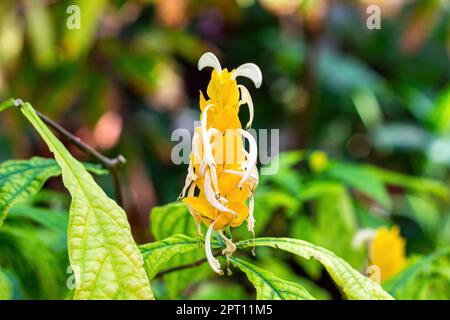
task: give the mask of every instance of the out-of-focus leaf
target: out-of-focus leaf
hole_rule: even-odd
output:
[[[384,124],[379,126],[371,132],[371,136],[374,146],[379,149],[390,151],[424,151],[425,147],[429,145],[433,137],[425,130],[418,125],[406,123],[393,123],[391,124]]]
[[[56,47],[54,30],[48,8],[43,1],[26,1],[26,21],[27,33],[31,46],[35,63],[40,67],[45,68],[49,68],[55,65],[56,61]]]
[[[245,273],[256,289],[256,299],[261,300],[314,300],[315,298],[309,294],[307,290],[299,284],[283,280],[279,278],[270,272],[245,261],[231,256],[231,260],[233,264]]]
[[[293,167],[301,161],[305,159],[305,153],[301,151],[291,151],[282,153],[273,160],[273,162],[278,163],[279,169],[275,175],[261,175],[261,184],[264,185],[268,183],[273,183],[279,187],[291,193],[292,195],[297,196],[301,186],[301,178]]]
[[[23,27],[15,11],[12,7],[15,4],[10,4],[3,2],[2,5],[4,6],[2,12],[0,12],[0,67],[3,67],[14,61],[20,53],[23,47],[24,37]]]
[[[319,60],[319,73],[320,81],[337,93],[341,95],[350,95],[357,90],[363,89],[370,90],[375,93],[380,92],[383,88],[381,77],[374,72],[362,61],[350,56],[344,56],[330,50],[323,50]]]
[[[411,264],[404,270],[393,278],[384,283],[383,286],[388,292],[398,299],[441,299],[448,300],[450,297],[450,247],[439,250],[432,254],[419,259]]]
[[[430,116],[428,121],[430,125],[435,131],[444,133],[450,131],[450,86],[446,88],[438,98],[435,106]]]
[[[375,96],[372,91],[366,90],[357,90],[352,96],[353,102],[364,124],[368,130],[379,125],[382,120],[382,116],[381,109]]]
[[[316,211],[313,217],[313,223],[315,227],[313,243],[328,249],[349,263],[350,265],[359,270],[361,267],[365,258],[364,252],[359,249],[353,248],[352,243],[358,227],[352,201],[346,189],[341,186],[336,186],[335,192],[330,193],[326,193],[316,201]]]
[[[8,213],[9,209],[14,205],[25,201],[38,192],[49,178],[57,176],[61,174],[61,169],[55,160],[37,157],[34,157],[29,160],[11,160],[0,164],[0,227]],[[107,171],[96,165],[90,164],[86,164],[86,169],[97,174],[105,174]]]
[[[80,15],[80,29],[70,29],[64,25],[63,47],[66,56],[70,59],[74,59],[86,53],[90,47],[96,33],[96,28],[100,21],[101,15],[109,1],[107,0],[98,0],[94,1],[86,0],[80,0],[75,4],[79,7]],[[69,14],[67,14],[66,19],[69,18]]]
[[[75,272],[79,272],[79,277],[76,277],[77,287],[74,294],[74,299],[152,299],[153,295],[150,286],[144,267],[142,257],[133,239],[125,212],[114,201],[107,197],[103,191],[95,182],[93,178],[85,169],[82,164],[73,157],[42,121],[28,102],[21,107],[22,112],[39,133],[54,154],[55,158],[62,170],[63,182],[73,197],[70,211],[68,248],[71,265]]]
[[[384,169],[377,167],[368,165],[370,166],[365,166],[366,169],[375,175],[386,184],[403,187],[415,192],[422,193],[429,193],[433,195],[437,196],[443,199],[448,199],[450,193],[450,189],[446,185],[439,181],[422,177],[418,177],[410,176],[393,171]]]
[[[239,284],[226,281],[221,282],[202,282],[195,290],[192,295],[189,296],[190,300],[246,300],[250,299],[243,286],[239,285]]]
[[[15,161],[9,161],[5,162],[0,165],[0,227],[3,222],[10,208],[17,203],[23,202],[38,192],[49,178],[59,175],[61,171],[59,167],[55,161],[51,159],[45,159],[36,157],[29,160]]]
[[[429,197],[409,194],[399,200],[399,208],[395,212],[396,215],[405,216],[410,218],[414,220],[420,227],[425,234],[429,237],[433,239],[436,237],[436,231],[438,228],[440,218],[440,214],[436,206],[432,200]]]
[[[241,241],[236,244],[238,248],[243,248],[257,246],[267,246],[293,253],[309,260],[312,257],[322,263],[336,283],[340,286],[348,299],[362,299],[366,300],[381,299],[391,299],[393,298],[376,283],[370,279],[364,276],[354,269],[345,261],[326,249],[319,247],[305,241],[295,239],[283,238],[257,238],[252,240]]]
[[[46,227],[52,230],[57,231],[62,231],[66,232],[68,224],[68,216],[67,212],[34,207],[27,205],[17,205],[12,207],[9,213],[9,218],[22,219],[27,219]]]
[[[0,267],[0,300],[8,300],[12,299],[13,293],[13,286],[9,278],[5,272],[4,273]]]
[[[337,162],[330,166],[326,173],[328,177],[336,179],[353,188],[363,193],[374,200],[379,204],[386,208],[391,208],[391,201],[383,183],[383,181],[370,171],[364,167],[352,164],[342,163]]]

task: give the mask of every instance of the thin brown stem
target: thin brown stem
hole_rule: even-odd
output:
[[[109,158],[102,154],[98,151],[89,145],[84,142],[78,137],[74,135],[57,123],[45,115],[38,111],[36,113],[44,123],[57,132],[63,137],[63,139],[75,145],[82,151],[96,159],[101,163],[103,167],[109,170],[113,178],[114,187],[116,196],[117,203],[121,206],[123,206],[123,193],[122,186],[120,180],[120,175],[119,171],[121,167],[126,163],[126,159],[121,155],[119,155],[114,158]],[[14,101],[15,106],[20,107],[23,103],[19,98]]]
[[[203,258],[194,262],[178,266],[170,268],[167,269],[159,272],[156,276],[157,277],[161,277],[169,273],[196,267],[201,265],[206,262],[207,262],[207,258]],[[221,252],[218,252],[213,255],[216,257],[222,255]]]

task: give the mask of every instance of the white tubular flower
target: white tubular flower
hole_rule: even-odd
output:
[[[217,70],[219,74],[221,73],[222,69],[219,61],[216,56],[213,53],[209,52],[205,52],[200,58],[198,62],[198,69],[201,70],[205,68],[206,67],[211,67]]]
[[[227,212],[232,214],[236,217],[237,217],[237,213],[223,205],[217,198],[212,188],[211,184],[211,180],[209,171],[206,171],[204,177],[204,190],[206,198],[211,205],[215,208],[223,212]]]
[[[213,271],[220,275],[223,275],[223,271],[221,270],[219,261],[214,256],[212,252],[211,243],[211,237],[214,225],[215,224],[217,220],[215,220],[215,221],[211,223],[207,231],[205,241],[205,251],[207,259],[207,260]]]
[[[260,68],[256,65],[252,63],[245,63],[237,68],[233,74],[234,78],[236,78],[240,76],[245,77],[251,80],[254,84],[256,88],[260,88],[260,87],[262,83],[262,74]]]
[[[246,125],[246,129],[250,128],[253,121],[254,115],[254,109],[252,99],[250,94],[248,90],[245,86],[241,85],[238,85],[239,90],[240,88],[241,99],[239,103],[239,106],[244,104],[248,104],[247,105],[249,109],[249,116],[250,114],[249,120]]]
[[[243,176],[240,182],[239,183],[239,187],[242,187],[243,183],[248,179],[252,172],[253,167],[256,165],[257,157],[257,145],[256,141],[252,135],[248,132],[242,129],[240,129],[240,133],[242,134],[244,138],[248,140],[249,144],[249,149],[244,172]]]
[[[362,245],[366,244],[367,243],[374,238],[374,237],[376,233],[376,229],[370,228],[363,228],[358,231],[355,235],[352,240],[352,246],[354,249],[358,249],[362,247]]]
[[[254,230],[256,219],[255,221],[254,214],[254,199],[253,192],[249,190],[249,215],[247,221],[247,230],[252,233],[253,237],[255,235]]]

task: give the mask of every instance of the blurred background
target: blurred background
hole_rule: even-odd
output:
[[[215,52],[224,67],[233,68],[245,62],[254,62],[260,66],[264,80],[259,91],[243,79],[252,94],[255,107],[254,128],[280,129],[280,147],[282,152],[280,174],[263,178],[261,189],[256,192],[256,220],[260,223],[258,234],[296,237],[322,245],[342,256],[361,271],[367,261],[367,253],[352,249],[355,237],[361,229],[398,225],[407,245],[406,256],[426,256],[450,245],[448,186],[450,174],[450,7],[447,0],[220,0],[216,1],[184,0],[90,0],[68,1],[46,0],[2,0],[0,4],[0,100],[14,97],[30,101],[34,107],[110,157],[123,154],[128,162],[121,172],[125,195],[125,207],[137,243],[144,243],[154,239],[149,229],[149,212],[154,207],[175,201],[183,185],[187,167],[171,163],[171,132],[177,128],[190,128],[199,115],[199,90],[205,91],[210,73],[197,71],[197,59],[206,51]],[[50,155],[47,148],[18,112],[7,111],[0,116],[0,161]],[[59,235],[50,249],[46,232],[45,242],[36,234],[26,236],[42,240],[42,248],[37,248],[48,268],[29,279],[27,289],[17,289],[15,298],[60,298],[65,289],[55,290],[61,278],[48,281],[54,267],[66,264],[64,234]],[[308,284],[322,298],[339,298],[340,294],[317,264],[305,264],[284,256],[278,265],[261,249],[258,262],[285,276]],[[160,297],[250,298],[249,288],[234,287],[237,283],[213,280],[194,288],[160,289]],[[397,296],[415,298],[450,298],[450,265],[448,256],[436,269],[429,268],[425,284]],[[68,199],[60,180],[53,178],[32,205],[63,211],[67,208]],[[25,256],[16,262],[0,257],[0,264],[16,263],[14,279],[17,287],[31,271],[24,267]],[[373,3],[381,8],[381,29],[369,30],[367,7]],[[81,29],[69,29],[67,9],[72,3],[80,7]],[[97,179],[110,196],[114,196],[111,176],[102,176]],[[0,232],[0,242],[24,235],[8,229]],[[80,160],[95,161],[69,144],[72,153]],[[58,267],[64,279],[66,267]],[[244,109],[242,119],[249,118]]]

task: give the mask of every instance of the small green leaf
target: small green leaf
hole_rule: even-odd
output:
[[[370,279],[364,276],[354,269],[345,261],[326,249],[319,247],[305,241],[295,239],[283,238],[257,238],[251,240],[241,241],[236,244],[238,248],[244,248],[254,246],[267,246],[286,251],[302,257],[308,259],[312,257],[322,263],[336,283],[341,287],[348,299],[361,299],[365,300],[382,299],[391,299],[393,298],[376,283]]]
[[[2,224],[10,208],[15,204],[26,201],[30,197],[37,193],[42,187],[45,182],[51,177],[58,176],[61,171],[55,160],[35,157],[29,160],[17,161],[9,161],[5,162],[0,165],[0,227]]]
[[[16,99],[11,98],[10,99],[1,103],[0,104],[0,112],[2,112],[2,111],[7,109],[13,106],[14,106],[15,100]]]
[[[232,263],[247,275],[247,276],[254,286],[256,290],[258,300],[315,300],[315,298],[309,294],[305,288],[296,283],[283,280],[279,278],[270,272],[245,261],[232,256],[231,259]]]
[[[70,263],[75,273],[76,287],[74,294],[74,299],[152,299],[153,296],[147,276],[145,272],[143,259],[133,239],[128,221],[125,212],[119,207],[115,201],[111,200],[95,182],[93,178],[85,169],[82,164],[73,157],[42,121],[29,103],[24,103],[21,108],[22,112],[33,125],[45,141],[62,170],[63,181],[72,196],[72,202],[70,210],[68,237],[68,247]]]
[[[179,253],[181,254],[201,248],[201,242],[197,239],[181,234],[177,234],[166,239],[139,246],[144,259],[147,274],[150,280],[154,278],[164,265],[174,256]]]
[[[37,157],[34,157],[28,160],[11,160],[0,164],[0,227],[8,213],[9,210],[13,205],[24,202],[37,193],[49,178],[57,176],[61,174],[61,169],[55,160]],[[97,165],[89,164],[84,164],[88,170],[97,174],[103,174],[108,171],[102,169]]]

